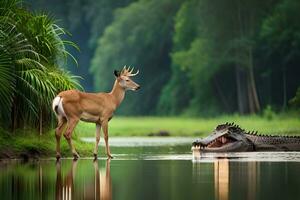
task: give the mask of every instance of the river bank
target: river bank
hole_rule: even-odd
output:
[[[56,142],[53,130],[41,136],[37,133],[33,131],[23,131],[21,134],[20,132],[13,134],[8,133],[2,130],[2,134],[0,134],[0,159],[11,159],[20,158],[25,160],[30,159],[37,159],[42,158],[55,157],[55,148]],[[85,142],[79,139],[75,133],[73,141],[75,145],[81,156],[92,156],[93,147],[92,143]],[[72,157],[68,144],[62,136],[61,143],[61,152],[63,157]]]
[[[109,137],[129,137],[133,136],[146,137],[156,136],[167,137],[202,137],[207,135],[219,124],[227,122],[234,122],[243,128],[250,131],[257,131],[261,134],[294,135],[300,135],[300,119],[293,116],[282,116],[277,115],[270,119],[258,116],[225,116],[214,118],[195,118],[173,117],[117,117],[112,119],[109,125]],[[0,129],[0,158],[6,158],[11,159],[15,158],[30,159],[36,159],[46,157],[55,157],[55,143],[54,128],[40,136],[36,130],[20,130],[13,133]],[[76,128],[73,136],[74,144],[81,157],[92,157],[94,143],[83,141],[79,138],[86,137],[94,137],[95,131],[95,125],[93,124],[80,122]],[[61,143],[62,157],[72,157],[68,144],[62,136]],[[99,153],[104,155],[104,148],[99,148]],[[103,136],[101,133],[101,140],[103,143]]]

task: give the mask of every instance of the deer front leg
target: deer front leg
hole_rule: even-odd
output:
[[[93,163],[94,167],[95,178],[94,180],[95,188],[94,199],[101,199],[100,196],[100,190],[101,186],[100,179],[99,168],[97,159],[96,161],[95,159]]]
[[[109,146],[108,141],[108,122],[107,120],[103,122],[102,123],[102,124],[104,136],[106,148],[106,153],[108,157],[109,158],[113,158],[113,156],[111,155]]]
[[[56,129],[55,129],[56,145],[56,159],[59,160],[61,156],[60,151],[60,141],[62,132],[66,124],[66,119],[63,117],[59,117],[58,120],[58,125]]]
[[[96,139],[94,151],[94,160],[98,159],[97,158],[98,150],[98,146],[100,139],[100,135],[101,125],[97,123],[96,124]]]
[[[77,118],[72,118],[70,119],[69,119],[68,123],[68,127],[66,133],[65,132],[64,136],[68,143],[71,149],[74,159],[75,160],[76,160],[80,157],[76,150],[75,149],[75,148],[72,142],[72,137],[71,139],[73,131],[79,121],[79,119]]]

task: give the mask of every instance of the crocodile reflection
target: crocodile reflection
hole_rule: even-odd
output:
[[[216,200],[226,200],[234,198],[235,199],[242,199],[249,200],[256,199],[256,194],[260,191],[256,191],[259,187],[260,163],[258,162],[247,162],[249,163],[241,162],[229,162],[229,160],[225,158],[222,159],[217,159],[212,163],[195,162],[193,165],[193,173],[194,181],[200,181],[210,176],[210,180],[214,181],[213,182],[214,194]],[[234,188],[239,188],[239,193],[234,194],[229,192],[234,190]],[[211,168],[207,166],[210,165],[213,164],[213,172]]]
[[[93,162],[94,170],[94,181],[86,182],[84,188],[83,186],[84,191],[76,191],[74,185],[75,181],[76,169],[78,164],[78,160],[73,160],[70,168],[64,178],[62,178],[61,167],[61,163],[59,160],[56,164],[56,189],[55,194],[56,200],[60,200],[83,199],[87,199],[108,200],[112,199],[112,186],[110,172],[110,159],[107,159],[105,169],[99,168],[97,160]]]
[[[214,161],[214,181],[215,195],[215,199],[224,200],[228,200],[229,186],[229,164],[228,159],[220,159],[222,160],[218,160]]]

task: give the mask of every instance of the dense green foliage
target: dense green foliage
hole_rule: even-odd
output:
[[[111,87],[113,79],[111,73],[113,69],[124,64],[136,66],[142,72],[139,79],[143,89],[140,93],[128,98],[121,112],[125,114],[176,114],[185,113],[195,115],[213,115],[219,113],[238,112],[242,114],[258,112],[263,108],[270,105],[275,108],[286,108],[288,100],[293,97],[300,82],[297,77],[299,60],[299,39],[300,30],[297,22],[300,5],[296,0],[266,1],[244,1],[228,0],[220,2],[204,0],[174,1],[158,1],[152,0],[135,2],[122,9],[117,10],[114,21],[106,29],[104,33],[100,38],[91,67],[94,77],[96,89],[107,90]]]
[[[118,112],[128,115],[147,115],[151,114],[168,115],[186,114],[191,115],[216,115],[220,113],[238,113],[243,114],[259,112],[269,105],[276,111],[285,110],[290,99],[294,97],[300,81],[297,77],[299,73],[300,54],[300,30],[298,21],[300,5],[298,0],[227,0],[223,1],[195,0],[148,0],[122,0],[110,1],[104,0],[94,1],[77,0],[73,1],[69,0],[64,1],[54,0],[50,2],[45,0],[35,1],[27,0],[33,9],[46,9],[63,20],[59,22],[72,31],[74,40],[81,46],[81,52],[69,51],[79,59],[79,68],[68,68],[85,79],[81,81],[87,91],[110,91],[113,81],[113,70],[128,65],[139,68],[141,72],[136,80],[142,85],[142,90],[135,94],[129,92]]]
[[[107,28],[99,41],[99,46],[96,51],[94,59],[92,63],[91,71],[93,72],[95,80],[95,89],[108,91],[112,88],[113,82],[113,69],[126,63],[139,69],[141,72],[137,81],[144,88],[136,94],[127,94],[125,101],[126,106],[120,108],[124,113],[139,114],[144,113],[153,114],[163,86],[165,85],[170,73],[167,66],[171,63],[168,54],[171,49],[171,44],[172,20],[171,16],[175,14],[178,8],[178,2],[171,0],[163,0],[149,1],[145,0],[136,2],[125,8],[117,10],[115,16],[116,20]]]
[[[2,0],[0,3],[0,78],[1,82],[0,87],[0,96],[1,112],[0,121],[6,127],[10,126],[13,130],[27,126],[32,127],[39,127],[41,132],[44,126],[49,126],[52,117],[51,104],[53,99],[59,91],[79,87],[76,76],[72,76],[66,71],[61,68],[66,62],[67,57],[72,56],[65,48],[66,44],[77,48],[75,44],[69,41],[60,38],[67,33],[56,24],[53,19],[44,14],[34,14],[28,11],[21,6],[21,2],[17,0]]]
[[[26,5],[33,10],[45,10],[60,19],[59,24],[72,32],[72,39],[80,48],[80,52],[77,51],[71,48],[66,47],[78,60],[79,67],[74,67],[68,64],[68,69],[74,73],[79,75],[83,78],[80,82],[86,91],[92,91],[94,86],[93,75],[89,73],[90,64],[96,47],[98,38],[102,35],[106,27],[112,22],[115,9],[126,6],[135,0],[115,0],[111,1],[105,0],[63,0],[65,1],[57,0],[50,0],[52,1],[44,0],[24,0],[29,3]]]
[[[296,96],[289,101],[290,104],[295,107],[299,108],[300,106],[300,89],[299,87],[296,93]]]

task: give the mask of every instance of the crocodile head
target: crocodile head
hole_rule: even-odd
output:
[[[252,143],[247,138],[243,131],[239,126],[235,125],[232,122],[231,124],[225,123],[227,124],[222,124],[217,126],[213,132],[208,136],[202,139],[198,139],[192,143],[192,149],[193,151],[210,152],[228,152],[247,151],[251,150],[253,147]]]

